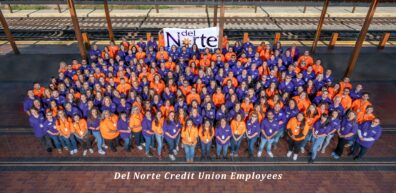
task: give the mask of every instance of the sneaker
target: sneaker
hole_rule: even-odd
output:
[[[105,151],[101,150],[98,150],[98,153],[102,155],[105,155]]]
[[[171,161],[175,161],[175,159],[176,159],[174,155],[170,154],[169,157],[171,160]]]
[[[269,157],[272,158],[274,157],[272,152],[268,152]]]
[[[175,154],[176,156],[178,152],[175,148],[173,151],[174,156]]]
[[[105,149],[108,149],[108,146],[105,144],[104,144],[101,146]]]
[[[305,153],[305,148],[301,148],[300,151],[301,149],[301,153]]]
[[[298,157],[298,154],[293,154],[293,160],[296,161]]]
[[[257,157],[261,157],[262,156],[262,152],[260,150],[257,154]]]
[[[89,151],[92,155],[94,152],[92,148],[90,148]]]
[[[58,153],[62,153],[62,149],[57,149]]]
[[[64,150],[68,151],[68,147],[64,147]]]
[[[238,157],[239,156],[238,153],[234,153],[233,156],[234,157]]]
[[[136,147],[139,149],[137,150],[143,150],[142,146],[140,145]]]
[[[325,153],[325,149],[322,149],[321,152],[323,155]]]
[[[147,145],[144,143],[140,144],[144,147]]]
[[[79,151],[76,149],[72,150],[74,151],[74,155],[75,154]]]
[[[149,157],[153,157],[153,154],[150,152],[146,152],[146,156]]]
[[[179,146],[176,146],[176,151],[179,151]]]
[[[70,151],[70,155],[73,155],[74,153],[74,151]]]
[[[333,151],[331,155],[334,159],[338,160],[340,157],[341,156],[339,156],[334,152]]]
[[[87,150],[84,150],[83,152],[83,156],[86,156],[87,152]]]
[[[288,151],[287,153],[287,157],[289,157],[290,158],[292,154],[292,151]]]

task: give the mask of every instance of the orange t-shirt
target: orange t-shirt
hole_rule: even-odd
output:
[[[203,131],[203,130],[204,129],[202,125],[199,130],[199,136],[201,141],[205,143],[207,143],[211,141],[211,140],[214,136],[215,132],[214,133],[214,129],[212,126],[211,130],[210,128],[211,132],[208,130]]]
[[[84,137],[88,130],[87,125],[87,123],[85,119],[80,119],[78,123],[77,122],[73,122],[71,123],[71,127],[74,132],[75,135],[77,135],[77,137],[82,138]]]
[[[309,127],[306,123],[304,127],[304,128],[301,129],[300,126],[301,126],[301,122],[298,121],[296,117],[294,117],[289,120],[289,121],[286,128],[291,132],[288,132],[289,137],[290,137],[295,141],[301,141],[305,139],[306,135],[307,135],[309,130]],[[292,133],[292,135],[289,134]]]
[[[234,135],[243,135],[246,131],[246,124],[243,120],[241,121],[232,120],[230,126],[232,131]]]
[[[141,132],[142,130],[142,123],[143,117],[141,113],[137,114],[133,114],[130,116],[129,123],[129,127],[131,128],[132,132],[136,132],[134,133]]]
[[[197,144],[197,142],[198,136],[199,136],[197,127],[193,126],[191,128],[185,127],[187,128],[183,128],[181,135],[182,139],[182,143],[188,145],[193,145]]]
[[[100,131],[104,139],[111,140],[116,138],[119,136],[119,132],[117,129],[117,125],[118,117],[117,115],[113,115],[110,117],[105,119],[100,122]]]

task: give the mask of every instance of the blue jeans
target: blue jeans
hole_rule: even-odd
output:
[[[187,162],[189,160],[193,160],[195,153],[195,145],[189,145],[185,144],[183,146],[185,151],[186,157]]]
[[[301,148],[305,148],[306,144],[311,141],[312,141],[312,129],[310,129],[306,137],[303,141],[301,145]]]
[[[61,136],[61,139],[68,148],[70,151],[78,148],[77,147],[76,141],[74,135],[71,134],[69,138],[67,138],[63,136]]]
[[[313,141],[313,143],[311,151],[311,159],[314,160],[315,160],[317,156],[317,152],[322,144],[324,140],[326,137],[325,135],[324,137],[320,137],[316,138],[312,137]]]
[[[329,144],[331,140],[334,136],[334,133],[326,136],[324,141],[321,146],[322,151],[326,149],[326,148]]]
[[[157,143],[157,151],[158,155],[161,155],[161,153],[163,145],[163,137],[164,139],[163,135],[155,134],[155,138]]]
[[[205,144],[202,140],[201,142],[201,147],[202,155],[203,157],[210,156],[211,141],[210,141],[206,143]]]
[[[167,143],[169,147],[168,149],[169,151],[169,155],[173,155],[173,150],[175,149],[176,145],[176,139],[166,138],[165,137],[166,143]]]
[[[239,140],[235,140],[232,136],[231,139],[231,150],[232,154],[237,154],[240,147],[241,142],[243,137],[242,136]]]
[[[273,144],[277,144],[279,142],[280,138],[282,138],[283,137],[285,132],[285,128],[280,128],[277,132],[275,136],[273,137],[274,141]]]
[[[136,145],[139,146],[140,146],[142,141],[143,135],[142,137],[142,132],[132,132],[133,137],[134,135]]]
[[[129,137],[124,137],[122,138],[124,142],[124,146],[123,146],[125,150],[130,149],[131,141],[131,136],[127,136]]]
[[[216,148],[216,155],[219,156],[220,156],[221,152],[222,150],[223,152],[223,157],[226,157],[228,152],[228,148],[229,144],[223,144],[217,143]]]
[[[248,139],[248,149],[249,155],[253,155],[254,153],[254,147],[256,142],[258,138],[258,136],[256,136],[250,139]]]
[[[155,146],[153,145],[154,139],[154,135],[150,136],[144,136],[145,141],[146,145],[145,148],[145,152],[148,153],[150,152],[150,147],[151,147]]]
[[[49,135],[49,136],[52,140],[56,148],[57,149],[61,149],[62,145],[61,147],[60,138],[61,137],[57,136]]]
[[[97,146],[99,151],[101,150],[103,151],[102,147],[103,145],[103,139],[100,132],[98,131],[92,131],[92,133],[96,140]]]
[[[261,141],[259,147],[259,152],[263,152],[263,150],[266,144],[266,149],[267,153],[271,152],[272,146],[273,142],[274,144],[275,139],[274,137],[268,140],[267,138],[263,137],[261,137]]]

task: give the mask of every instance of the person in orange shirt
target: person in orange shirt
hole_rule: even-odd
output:
[[[198,131],[197,127],[195,127],[192,120],[190,119],[189,118],[186,122],[186,126],[182,129],[181,137],[182,139],[182,143],[185,151],[186,161],[190,163],[192,163],[194,158],[195,152],[195,147],[198,141],[199,132]]]
[[[43,96],[45,89],[46,88],[42,87],[41,86],[38,82],[34,82],[33,85],[33,90],[34,96],[42,98],[41,97]]]
[[[305,112],[304,114],[305,116],[305,123],[308,127],[309,129],[309,131],[305,139],[301,145],[301,152],[304,153],[305,153],[305,147],[308,142],[311,142],[312,134],[312,128],[314,124],[320,117],[320,113],[318,113],[317,109],[315,104],[311,104]]]
[[[124,96],[126,96],[129,92],[131,88],[131,86],[128,82],[127,84],[124,78],[121,78],[120,81],[120,83],[116,88],[117,91]]]
[[[161,111],[157,111],[155,115],[155,117],[153,121],[152,122],[152,129],[154,133],[156,142],[157,142],[157,152],[159,160],[161,160],[163,159],[161,154],[163,145],[164,135],[163,129],[164,119],[162,115]]]
[[[365,122],[374,120],[376,118],[374,114],[373,113],[374,109],[373,106],[367,106],[366,110],[363,113],[362,111],[357,113],[357,123],[360,125],[364,123]]]
[[[198,64],[199,64],[199,67],[205,67],[205,68],[210,66],[211,62],[211,61],[208,57],[208,55],[204,54],[202,59],[200,60]]]
[[[306,111],[311,103],[308,97],[307,96],[306,92],[301,92],[300,95],[296,96],[295,96],[292,98],[296,101],[298,109],[300,110],[298,111],[304,112]]]
[[[225,58],[223,54],[221,54],[221,50],[220,49],[216,49],[216,52],[211,56],[211,60],[213,61],[217,61],[218,59],[219,56],[220,58],[220,59],[223,63],[225,60]]]
[[[71,122],[70,118],[67,118],[64,111],[63,110],[59,110],[58,113],[58,118],[56,122],[56,129],[59,131],[61,140],[63,141],[63,145],[64,143],[69,151],[70,149],[70,155],[76,154],[77,152],[77,143],[73,134],[72,135],[73,131],[71,126]]]
[[[305,119],[303,113],[302,114],[301,112],[297,114],[297,116],[290,119],[286,127],[286,132],[288,136],[287,140],[288,144],[288,148],[287,157],[291,157],[293,153],[293,161],[297,160],[299,152],[300,152],[301,146],[309,131],[309,126],[306,124]]]
[[[108,47],[109,51],[111,54],[111,58],[115,58],[113,57],[117,56],[118,50],[119,50],[118,46],[113,43],[115,42],[110,41],[110,45]]]
[[[307,66],[313,65],[313,58],[309,55],[309,51],[305,51],[303,56],[300,56],[297,62],[298,62],[299,65],[304,61]]]
[[[267,61],[270,57],[271,53],[271,47],[270,45],[266,45],[264,49],[262,49],[260,53],[260,57],[263,61]]]
[[[317,60],[316,60],[315,64],[312,66],[313,70],[314,71],[316,75],[321,74],[325,73],[324,72],[324,69],[322,65],[321,64],[321,60],[319,59]]]
[[[190,94],[187,95],[186,100],[187,104],[189,105],[191,104],[193,100],[197,101],[198,105],[199,104],[201,103],[201,99],[199,94],[196,93],[196,88],[192,88]]]
[[[365,112],[368,107],[372,105],[370,101],[369,100],[369,94],[367,93],[363,93],[362,98],[360,99],[358,99],[354,101],[353,102],[351,106],[351,109],[356,112],[358,113],[363,112]]]
[[[165,62],[165,67],[166,69],[171,71],[175,71],[176,67],[175,61],[174,63],[172,59],[170,56],[167,62]]]
[[[85,119],[81,119],[79,115],[77,114],[76,113],[73,117],[73,120],[70,125],[78,142],[81,144],[83,151],[83,156],[86,156],[88,149],[91,154],[93,153],[92,145],[90,141],[89,136],[88,130],[87,123]]]
[[[341,104],[342,106],[345,110],[346,111],[350,109],[352,104],[352,100],[350,96],[349,97],[350,89],[346,88],[344,88],[343,93],[341,93],[335,96],[339,96],[341,99]]]
[[[135,58],[136,56],[137,61],[138,60],[144,59],[143,60],[146,58],[146,54],[143,50],[143,49],[139,47],[138,49],[138,53],[137,51]]]
[[[192,88],[189,84],[187,80],[185,80],[184,79],[183,84],[182,86],[179,86],[179,88],[183,94],[185,96],[186,96],[190,93]]]
[[[156,59],[159,60],[162,58],[165,60],[168,60],[169,58],[168,52],[163,49],[165,48],[161,47],[160,47],[158,52],[156,54]]]
[[[238,151],[243,137],[246,131],[246,124],[241,114],[238,113],[235,118],[236,119],[232,120],[230,126],[232,131],[231,144],[231,153],[232,157],[238,157]]]
[[[230,48],[229,46],[228,51],[225,55],[225,61],[227,61],[227,62],[231,60],[234,55],[236,58],[236,54],[233,52],[233,48],[231,46]]]
[[[218,87],[217,86],[216,91],[212,96],[212,100],[215,106],[218,107],[219,107],[225,103],[225,96],[222,92],[222,91],[221,87]]]
[[[100,131],[106,143],[107,142],[109,145],[110,149],[114,152],[116,152],[117,151],[116,146],[117,148],[116,139],[117,139],[119,135],[119,131],[117,129],[117,125],[118,117],[117,115],[113,115],[107,110],[106,110],[102,112],[102,119],[100,123]]]
[[[158,47],[162,48],[165,47],[165,41],[163,32],[159,32],[158,35]]]
[[[163,79],[162,81],[160,75],[156,74],[154,77],[154,81],[150,83],[150,88],[154,90],[157,94],[161,95],[163,92],[165,88],[165,83],[164,85]]]
[[[236,78],[235,79],[234,75],[232,71],[229,71],[228,75],[225,79],[224,77],[223,84],[223,86],[227,84],[228,81],[231,81],[234,88],[238,87],[238,82]]]
[[[175,106],[171,105],[171,103],[169,99],[165,101],[164,106],[163,104],[160,108],[160,110],[166,119],[168,117],[169,113],[174,111],[174,107]]]
[[[129,128],[131,129],[132,133],[133,137],[134,135],[136,145],[139,150],[143,150],[143,147],[141,146],[142,140],[143,142],[142,130],[142,126],[143,116],[138,107],[132,107],[131,114],[129,121]]]
[[[342,91],[346,88],[348,88],[350,91],[352,88],[352,84],[350,83],[350,79],[347,77],[346,77],[342,80],[344,81],[339,82],[340,89],[338,90]]]
[[[201,160],[205,159],[207,160],[211,160],[210,153],[211,146],[214,135],[214,128],[211,123],[208,119],[205,119],[203,124],[199,129],[199,136],[201,144]]]
[[[253,105],[250,101],[250,98],[245,98],[243,102],[241,103],[241,107],[245,113],[246,116],[250,114],[249,113],[253,110]]]

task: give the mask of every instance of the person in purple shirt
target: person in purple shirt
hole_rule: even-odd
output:
[[[120,103],[121,104],[117,105],[117,113],[120,114],[123,112],[126,112],[127,116],[129,115],[129,112],[131,112],[131,105],[128,103],[127,103],[125,98],[121,98]]]
[[[351,95],[349,96],[353,99],[352,100],[360,99],[363,95],[364,93],[362,91],[363,88],[361,84],[357,84],[359,85],[356,85],[355,89],[351,90],[349,95]]]
[[[331,99],[329,97],[328,99],[328,94],[329,94],[327,90],[325,91],[323,91],[321,96],[316,96],[313,101],[313,104],[314,102],[317,106],[318,105],[322,103],[326,103],[327,105],[331,105],[332,103]]]
[[[128,152],[132,151],[131,150],[131,130],[129,127],[129,121],[128,121],[126,112],[121,112],[120,117],[117,122],[117,129],[120,133],[120,137],[123,139],[124,143],[124,150]]]
[[[106,152],[102,149],[107,149],[108,147],[109,146],[105,145],[102,137],[100,131],[100,127],[99,129],[101,119],[100,118],[99,111],[95,108],[93,108],[90,112],[87,120],[87,124],[88,130],[92,132],[92,134],[94,137],[95,138],[99,154],[104,155],[105,153]]]
[[[56,149],[57,149],[58,153],[62,153],[62,147],[61,142],[59,136],[59,132],[56,128],[56,119],[52,116],[52,112],[47,112],[46,115],[46,119],[43,124],[45,130],[47,134],[51,139],[54,144]]]
[[[153,155],[150,150],[150,147],[154,147],[154,132],[152,129],[152,115],[150,111],[146,111],[145,113],[145,117],[143,118],[142,125],[142,133],[145,140],[145,144],[146,144],[145,148],[145,152],[147,157],[152,157]]]
[[[33,129],[35,137],[39,140],[41,145],[48,151],[46,152],[52,152],[52,145],[50,137],[46,134],[46,132],[44,128],[44,124],[43,124],[45,120],[43,116],[39,114],[39,113],[36,108],[31,108],[30,111],[29,121],[30,125]]]
[[[166,120],[164,122],[163,129],[164,133],[164,137],[169,147],[168,146],[169,153],[169,157],[172,161],[176,161],[175,154],[176,156],[178,152],[177,152],[176,148],[180,139],[181,125],[178,121],[175,120],[175,113],[172,111],[171,111],[168,116]]]
[[[330,143],[331,139],[334,137],[335,133],[335,132],[339,130],[341,125],[341,120],[339,119],[339,115],[340,115],[338,111],[332,111],[331,113],[331,117],[328,118],[330,123],[331,128],[321,146],[321,152],[322,154],[325,153],[326,148]]]
[[[220,159],[221,152],[223,152],[222,157],[223,159],[227,159],[228,148],[230,143],[231,135],[232,135],[230,126],[227,123],[226,119],[224,118],[222,119],[221,119],[219,124],[215,130],[216,144],[216,151],[217,159]]]
[[[28,90],[27,95],[27,96],[24,101],[23,105],[24,113],[25,111],[27,115],[30,115],[30,110],[33,106],[33,101],[36,99],[32,90]]]
[[[376,141],[380,138],[382,131],[382,129],[380,125],[380,120],[377,118],[373,119],[375,120],[364,122],[357,131],[357,136],[358,136],[354,145],[353,150],[350,155],[354,155],[354,160],[358,160],[362,158],[367,152],[369,148],[373,146],[375,141]]]
[[[227,112],[228,112],[226,107],[223,103],[220,107],[220,108],[217,109],[216,114],[216,119],[215,117],[216,123],[220,121],[221,119],[226,118],[227,118]]]
[[[338,130],[339,139],[338,142],[337,147],[332,154],[331,154],[334,159],[339,159],[343,152],[344,148],[344,146],[352,140],[353,140],[356,133],[358,129],[358,125],[356,121],[356,113],[352,111],[351,110],[343,120],[342,119],[340,130]]]
[[[290,99],[288,103],[288,107],[287,105],[284,109],[285,115],[286,113],[285,118],[285,119],[287,123],[290,119],[291,118],[297,116],[298,112],[299,114],[299,109],[297,107],[296,101],[294,99]]]
[[[191,115],[189,117],[193,122],[194,126],[198,127],[196,128],[200,127],[203,121],[203,120],[202,116],[198,113],[198,111],[199,113],[198,108],[193,108],[191,111]]]
[[[313,126],[312,131],[313,140],[311,150],[311,156],[308,162],[311,163],[313,163],[317,156],[317,153],[324,140],[328,134],[332,131],[332,127],[331,123],[327,114],[322,114],[319,120],[316,121]]]
[[[285,81],[280,83],[278,87],[278,90],[282,93],[289,93],[289,94],[293,92],[295,89],[295,87],[292,81],[292,77],[290,75],[286,75]]]
[[[280,103],[276,103],[273,110],[273,113],[275,121],[279,124],[279,130],[274,138],[273,144],[275,144],[275,146],[284,135],[285,128],[287,123],[286,120],[286,114],[282,108],[281,107]]]
[[[257,112],[253,112],[250,118],[247,122],[246,127],[247,129],[246,134],[248,142],[248,149],[249,157],[251,160],[254,156],[253,157],[254,152],[254,148],[257,140],[260,135],[260,124],[258,120],[258,117]]]
[[[266,144],[266,150],[269,157],[273,158],[273,154],[271,150],[273,144],[275,140],[275,137],[280,130],[280,126],[279,122],[275,119],[275,116],[273,111],[268,111],[267,113],[267,117],[263,120],[260,127],[261,129],[261,141],[259,147],[258,154],[257,152],[257,157],[261,157],[265,146]]]
[[[209,120],[212,123],[210,124],[214,124],[214,123],[216,116],[216,110],[214,106],[213,107],[212,103],[206,103],[205,107],[202,109],[202,113],[201,113],[203,118],[205,119],[205,118]]]

